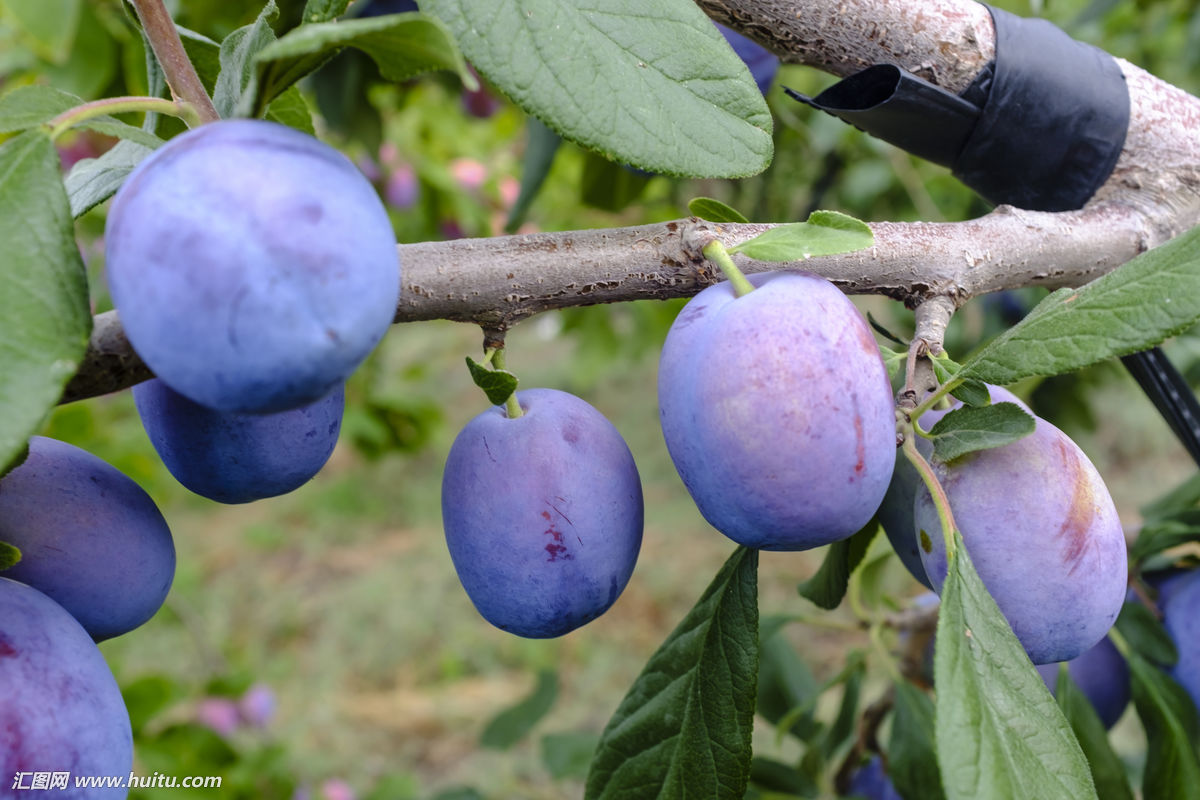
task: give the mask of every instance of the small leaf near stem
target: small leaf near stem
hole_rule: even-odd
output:
[[[509,419],[516,419],[523,416],[523,412],[517,399],[515,391],[508,396],[505,402],[505,408],[506,414]],[[500,370],[505,370],[505,354],[503,348],[495,348],[492,357],[492,364],[495,369]]]
[[[189,127],[196,127],[200,122],[200,115],[196,108],[189,103],[152,97],[122,96],[89,102],[63,112],[46,123],[50,130],[51,139],[55,140],[73,126],[101,116],[132,112],[160,113],[183,119]]]
[[[743,297],[755,288],[735,264],[722,242],[718,240],[713,240],[704,246],[702,252],[706,258],[716,264],[726,278],[731,284],[737,297]]]
[[[956,548],[953,534],[956,528],[948,499],[930,464],[917,450],[915,440],[911,435],[905,435],[902,447],[905,456],[917,471],[933,499],[942,529],[948,563],[955,556]]]

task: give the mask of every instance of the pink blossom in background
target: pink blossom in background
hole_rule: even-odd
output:
[[[420,186],[412,166],[408,164],[400,164],[391,171],[384,189],[384,199],[390,206],[401,209],[412,207],[420,196]]]
[[[464,188],[470,191],[478,190],[487,178],[487,168],[482,162],[469,158],[459,158],[451,162],[450,167],[451,174],[456,182]]]
[[[367,154],[359,157],[355,160],[355,164],[358,168],[369,181],[373,183],[379,182],[382,178],[383,174],[379,164]]]
[[[381,143],[379,150],[378,159],[380,163],[387,167],[393,167],[400,161],[399,151],[396,145],[391,141]]]
[[[220,697],[210,697],[201,700],[197,705],[195,716],[196,722],[212,730],[222,736],[229,737],[236,731],[240,724],[240,717],[237,704],[231,699]]]
[[[256,683],[245,692],[238,702],[238,707],[242,720],[254,727],[265,727],[273,717],[277,706],[277,699],[273,690],[265,684]]]
[[[511,176],[506,176],[500,179],[498,187],[502,209],[510,209],[518,199],[520,190],[520,184],[518,180]]]
[[[439,228],[442,235],[443,239],[448,240],[466,238],[466,233],[456,220],[446,220],[440,223]]]
[[[324,782],[321,788],[323,800],[355,800],[356,795],[352,787],[342,779],[329,779]]]

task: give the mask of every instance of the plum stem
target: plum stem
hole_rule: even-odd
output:
[[[494,357],[499,350],[499,348],[494,347],[490,347],[485,350],[483,358],[479,363],[484,366],[492,366]]]
[[[516,397],[516,393],[514,392],[508,396],[505,402],[505,408],[506,416],[510,419],[516,419],[521,417],[524,413]],[[491,359],[493,367],[498,370],[505,370],[505,358],[504,349],[500,348],[493,348]]]
[[[173,96],[194,106],[199,124],[221,120],[215,107],[185,50],[174,22],[162,0],[131,0],[153,51],[162,68]]]
[[[705,257],[716,264],[725,277],[731,284],[737,297],[742,297],[753,291],[754,287],[736,265],[721,241],[714,239],[705,245],[702,250]]]
[[[956,548],[953,534],[956,528],[949,501],[944,489],[938,480],[930,464],[917,450],[915,437],[906,434],[902,448],[905,456],[917,471],[933,499],[941,527],[945,544],[947,564],[955,554]]]
[[[196,107],[187,102],[167,100],[163,98],[136,96],[123,96],[92,101],[67,110],[46,123],[50,128],[51,139],[56,139],[72,127],[97,117],[114,114],[133,112],[156,112],[183,119],[191,128],[199,124],[200,117]]]

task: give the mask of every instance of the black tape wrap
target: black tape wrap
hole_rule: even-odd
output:
[[[1129,120],[1130,102],[1123,72],[1110,54],[1073,39],[1046,20],[1022,18],[989,6],[996,32],[996,57],[959,96],[891,65],[875,65],[849,77],[812,98],[787,90],[790,95],[928,160],[950,167],[956,176],[990,202],[1043,211],[1061,211],[1081,208],[1110,175],[1122,150]]]

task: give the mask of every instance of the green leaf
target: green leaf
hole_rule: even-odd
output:
[[[302,16],[303,24],[325,23],[332,20],[344,14],[351,0],[307,0]]]
[[[61,63],[68,58],[78,30],[82,9],[82,0],[2,0],[0,4],[6,8],[19,29],[24,32],[34,52],[41,58],[52,63]]]
[[[562,142],[561,137],[534,117],[528,117],[526,123],[527,139],[518,197],[510,211],[505,224],[505,231],[510,234],[515,233],[523,223],[533,202],[540,191],[549,173]]]
[[[221,43],[219,56],[220,70],[213,92],[213,103],[222,118],[251,116],[258,87],[256,55],[277,39],[269,23],[279,15],[274,0],[269,0],[255,21],[232,32]]]
[[[221,71],[221,44],[202,34],[177,26],[185,51],[205,86],[211,91],[216,83]]]
[[[837,607],[843,599],[851,574],[862,560],[879,529],[879,521],[873,517],[864,527],[848,538],[832,543],[829,547],[822,565],[812,577],[798,585],[799,594],[823,609],[830,610]]]
[[[847,658],[848,663],[843,672],[843,693],[838,713],[822,741],[820,751],[824,754],[826,761],[832,760],[841,747],[851,739],[855,732],[862,686],[866,670],[865,662],[860,653],[851,653]]]
[[[935,705],[927,694],[906,680],[896,681],[892,725],[888,748],[888,774],[901,797],[916,800],[941,800],[945,797],[937,765],[935,741]]]
[[[65,181],[72,216],[78,217],[113,195],[139,162],[153,151],[149,148],[131,141],[122,141],[96,159],[83,159],[73,166]]]
[[[46,85],[32,85],[16,88],[0,97],[0,133],[15,132],[35,127],[52,119],[61,113],[82,103],[81,98]]]
[[[750,779],[752,788],[780,794],[765,795],[756,795],[760,797],[784,798],[799,797],[816,797],[820,789],[793,765],[756,755],[752,758]],[[751,798],[751,794],[747,793],[746,797]]]
[[[1191,542],[1200,541],[1200,521],[1186,518],[1198,516],[1198,511],[1193,509],[1181,514],[1188,517],[1175,519],[1167,518],[1148,524],[1142,528],[1130,551],[1130,558],[1135,562],[1141,562],[1168,549]]]
[[[267,111],[266,118],[309,134],[315,136],[315,130],[312,117],[312,113],[307,102],[297,86],[291,86],[270,104]]]
[[[1064,662],[1059,668],[1055,693],[1056,699],[1071,727],[1089,764],[1099,800],[1133,800],[1133,795],[1122,762],[1113,750],[1107,736],[1107,731],[1088,698],[1069,676],[1067,667]]]
[[[587,782],[586,799],[700,797],[712,800],[740,800],[745,792],[749,775],[758,654],[757,551],[740,546],[730,557],[694,607],[649,660],[604,730]]]
[[[518,742],[551,710],[558,696],[558,678],[554,670],[543,670],[538,671],[536,684],[531,693],[514,705],[500,712],[490,720],[480,737],[480,744],[484,747],[493,749],[506,750]]]
[[[1015,798],[1095,798],[1089,767],[1068,723],[975,570],[959,533],[954,531],[955,545],[942,591],[935,654],[935,684],[938,688],[936,742],[944,789],[949,800],[1011,800]]]
[[[949,412],[934,425],[929,432],[934,448],[933,457],[944,463],[972,452],[1004,446],[1020,439],[1034,432],[1036,423],[1033,417],[1011,401],[976,407],[964,406]]]
[[[618,164],[594,153],[586,153],[580,183],[580,201],[588,206],[613,213],[622,211],[640,195],[653,175]]]
[[[722,223],[748,223],[748,219],[735,209],[719,200],[707,197],[697,197],[688,202],[689,212],[694,216],[711,222]]]
[[[1154,520],[1163,518],[1177,513],[1195,508],[1200,502],[1200,472],[1194,474],[1164,495],[1147,504],[1140,509],[1141,516],[1147,520]]]
[[[73,223],[60,172],[59,156],[46,132],[35,128],[0,144],[0,235],[4,256],[0,261],[0,409],[0,464],[8,464],[23,447],[57,401],[86,350],[91,324],[86,274],[74,237]]]
[[[502,405],[516,391],[519,381],[514,374],[505,370],[489,369],[467,357],[466,361],[473,381],[485,394],[492,405]]]
[[[177,691],[177,686],[165,676],[157,674],[150,674],[137,679],[121,688],[121,694],[130,717],[131,727],[135,738],[139,736],[145,726],[175,698]]]
[[[1075,370],[1109,359],[1146,349],[1188,328],[1200,318],[1200,226],[1141,255],[1079,289],[1061,289],[1048,296],[1020,322],[981,348],[964,366],[961,375],[996,384],[1008,384],[1027,377],[1055,375]]]
[[[701,177],[742,177],[763,171],[773,154],[771,115],[746,68],[711,22],[694,3],[671,0],[524,0],[519,3],[482,3],[471,0],[425,0],[420,7],[446,22],[469,61],[509,98],[564,137],[611,160],[661,174]]]
[[[19,548],[7,542],[0,541],[0,571],[6,570],[21,562],[22,554]]]
[[[1135,653],[1123,653],[1130,667],[1133,701],[1146,733],[1148,743],[1142,790],[1145,800],[1195,800],[1200,797],[1200,768],[1194,748],[1200,726],[1191,698],[1179,684]]]
[[[975,407],[988,405],[991,401],[987,385],[980,381],[972,379],[965,379],[957,387],[950,392],[951,396],[961,401],[966,405]]]
[[[302,25],[261,50],[255,58],[259,71],[260,102],[272,99],[280,92],[314,70],[347,45],[366,52],[376,63],[383,77],[398,82],[432,70],[453,70],[470,89],[478,86],[451,34],[438,19],[416,13],[403,13],[370,18]]]
[[[788,640],[781,633],[768,634],[765,622],[760,631],[760,654],[757,689],[757,711],[767,722],[777,726],[787,718],[787,725],[784,731],[807,741],[821,730],[821,726],[814,722],[813,713],[821,689],[811,670]]]
[[[1149,608],[1139,602],[1127,601],[1123,606],[1115,623],[1115,627],[1133,651],[1154,663],[1164,667],[1170,667],[1178,661],[1178,652],[1174,642],[1162,623]]]
[[[872,246],[874,242],[873,233],[866,224],[848,215],[830,211],[814,211],[805,222],[781,224],[768,230],[756,237],[729,249],[729,253],[739,253],[758,261],[781,262],[799,261],[810,257],[845,253],[863,249]]]
[[[565,732],[545,735],[541,740],[541,756],[543,764],[553,779],[560,780],[567,778],[581,779],[586,776],[593,755],[599,743],[599,735],[592,732]]]

